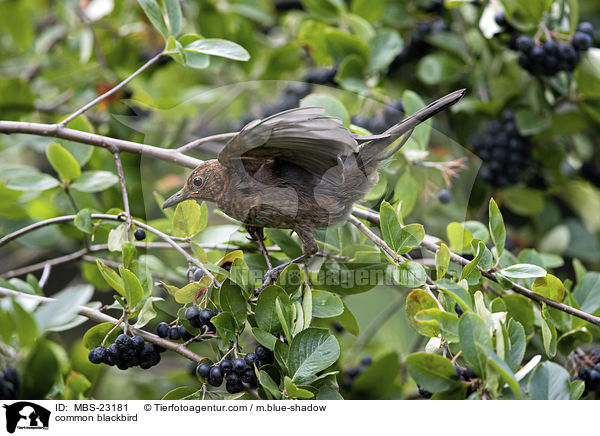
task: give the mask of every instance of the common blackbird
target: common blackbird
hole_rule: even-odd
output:
[[[297,262],[317,253],[318,247],[312,229],[324,228],[344,221],[352,211],[353,203],[362,199],[377,181],[377,167],[380,162],[395,153],[406,141],[416,126],[459,100],[464,95],[465,89],[453,92],[421,109],[379,135],[367,136],[353,134],[336,118],[324,115],[324,110],[316,107],[301,107],[281,112],[260,120],[250,122],[222,148],[216,159],[204,161],[191,172],[183,188],[165,201],[163,208],[171,207],[187,199],[213,201],[226,214],[244,223],[251,236],[258,241],[262,251],[266,254],[262,240],[262,228],[267,227],[293,229],[302,242],[304,254],[291,262]],[[385,149],[404,135],[391,152],[384,153]],[[268,273],[281,269],[282,264]],[[358,144],[364,144],[356,151]]]

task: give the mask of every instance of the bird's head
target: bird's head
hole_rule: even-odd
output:
[[[227,181],[226,168],[215,159],[203,162],[192,171],[182,189],[167,199],[161,208],[165,209],[174,206],[183,201],[190,199],[200,201],[205,200],[215,202],[219,199],[223,192]]]

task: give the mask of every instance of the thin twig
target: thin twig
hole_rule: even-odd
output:
[[[38,284],[41,289],[43,289],[50,275],[52,265],[48,263],[44,265],[43,271],[39,281]]]
[[[175,352],[193,361],[198,362],[204,358],[198,355],[180,344],[161,338],[154,334],[148,332],[144,330],[131,327],[131,331],[136,334],[143,337],[145,340]],[[77,314],[81,315],[95,322],[100,323],[110,322],[111,323],[118,323],[119,320],[94,309],[84,306],[77,306]],[[29,298],[42,302],[51,302],[56,299],[31,294],[27,294],[2,287],[0,287],[0,297],[6,297],[11,296]],[[121,323],[121,328],[126,328],[125,323]]]
[[[133,79],[158,60],[164,53],[162,50],[161,52],[149,60],[137,70],[117,85],[105,93],[96,98],[87,104],[70,115],[58,124],[60,127],[64,127],[70,122],[77,117],[98,103],[113,94],[128,83]]]
[[[125,240],[129,242],[130,236],[131,220],[132,220],[128,198],[127,190],[126,185],[122,163],[120,157],[120,152],[114,149],[113,154],[115,160],[118,176],[120,181],[124,210],[127,217],[126,224]]]
[[[201,262],[189,254],[167,235],[155,228],[139,221],[132,219],[132,223],[158,236],[174,248],[184,256],[189,263],[193,263],[214,281],[214,277]],[[68,215],[57,217],[35,223],[14,232],[0,239],[0,246],[22,235],[37,229],[48,225],[71,221],[75,219],[76,215]],[[118,221],[127,220],[121,215],[97,214],[91,214],[91,219],[102,219]]]
[[[197,139],[190,142],[176,149],[177,152],[182,153],[190,150],[202,144],[209,142],[216,141],[220,141],[225,139],[229,139],[237,135],[239,133],[237,132],[218,134]]]

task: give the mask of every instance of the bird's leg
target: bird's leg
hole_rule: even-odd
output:
[[[269,270],[273,269],[271,261],[268,252],[264,243],[264,233],[262,227],[258,227],[247,225],[246,228],[252,240],[258,242],[259,248],[265,259],[267,266]]]
[[[296,227],[294,230],[302,242],[303,248],[303,254],[289,261],[268,270],[264,277],[262,285],[256,289],[255,294],[257,295],[267,286],[271,283],[278,273],[287,267],[288,265],[301,262],[315,255],[318,251],[318,246],[315,238],[310,228],[304,227]]]

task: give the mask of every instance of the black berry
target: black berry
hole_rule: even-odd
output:
[[[463,313],[463,311],[462,309],[458,303],[455,303],[454,309],[455,311],[459,318]]]
[[[185,318],[189,321],[193,319],[194,318],[198,317],[199,313],[200,313],[197,307],[193,306],[191,306],[187,308],[185,312]]]
[[[238,372],[236,373],[241,374],[246,370],[247,366],[245,359],[240,358],[236,359],[232,362],[233,367],[233,371]]]
[[[162,338],[165,338],[169,335],[169,331],[170,327],[166,322],[162,322],[158,324],[156,331],[158,336]]]
[[[259,359],[256,353],[247,353],[244,359],[247,365],[251,367],[256,364],[257,364]]]
[[[452,193],[449,191],[445,189],[443,190],[441,190],[438,194],[438,200],[443,204],[447,204],[451,202],[452,200]]]
[[[199,318],[202,324],[208,324],[214,315],[213,311],[209,308],[205,308],[199,312]]]
[[[196,369],[197,374],[201,377],[206,378],[210,375],[209,374],[211,368],[210,364],[206,363],[200,363]]]
[[[139,241],[143,240],[146,238],[146,234],[144,230],[140,228],[139,228],[135,230],[134,235],[135,239]]]
[[[181,337],[179,326],[170,326],[169,328],[168,335],[169,339],[174,340],[179,340]]]
[[[243,391],[244,389],[243,385],[241,383],[235,384],[226,383],[226,388],[227,392],[231,394],[235,394]]]
[[[117,349],[122,353],[126,352],[132,349],[133,347],[133,343],[130,337],[125,334],[120,334],[117,338],[115,342]]]
[[[223,374],[228,374],[232,372],[233,370],[233,365],[231,361],[232,360],[224,360],[220,362],[219,366]]]
[[[208,383],[216,387],[221,385],[223,381],[223,375],[219,367],[218,366],[214,366],[210,369],[208,377]]]
[[[133,345],[133,347],[134,349],[139,352],[140,351],[144,348],[145,343],[144,339],[140,336],[135,335],[131,340]]]
[[[194,273],[193,277],[194,281],[199,281],[203,278],[204,274],[204,272],[199,268],[197,268],[194,272]]]

